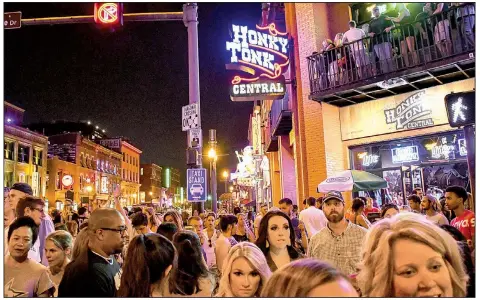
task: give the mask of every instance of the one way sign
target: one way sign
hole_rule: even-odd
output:
[[[4,29],[16,29],[21,28],[21,12],[11,12],[7,13],[4,13]]]

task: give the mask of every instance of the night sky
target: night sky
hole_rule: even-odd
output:
[[[141,162],[168,165],[185,170],[186,132],[181,132],[181,107],[188,104],[188,72],[187,29],[181,21],[165,22],[124,22],[124,26],[113,33],[98,29],[95,24],[78,24],[25,26],[20,29],[4,30],[4,93],[5,100],[26,110],[24,124],[61,119],[74,121],[89,120],[105,129],[110,137],[120,135],[127,137],[143,151]],[[201,106],[202,126],[205,146],[208,139],[208,129],[217,129],[219,152],[231,154],[218,160],[218,170],[229,167],[234,172],[237,162],[234,152],[248,145],[248,118],[253,106],[253,102],[231,102],[228,93],[228,83],[230,76],[224,68],[229,55],[225,48],[230,23],[255,25],[261,17],[261,3],[198,3]],[[24,18],[82,15],[93,15],[93,3],[4,3],[4,12],[21,11]],[[124,3],[124,13],[182,11],[182,3]]]

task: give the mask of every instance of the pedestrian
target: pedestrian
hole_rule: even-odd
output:
[[[236,241],[232,235],[233,229],[237,222],[237,218],[233,215],[224,215],[220,217],[220,221],[219,225],[221,232],[220,236],[216,241],[215,248],[216,264],[219,272],[223,269],[223,264],[226,258],[231,247],[238,243]]]
[[[147,207],[144,209],[144,213],[147,215],[148,219],[148,227],[150,230],[150,232],[156,232],[158,227],[161,222],[158,219],[156,215],[155,211],[153,207]]]
[[[457,186],[450,186],[446,188],[445,198],[446,196],[446,204],[448,208],[454,212],[456,217],[449,223],[459,230],[465,237],[472,253],[474,253],[475,245],[474,241],[475,233],[475,215],[472,211],[464,209],[464,204],[468,197],[467,191],[463,187]]]
[[[113,255],[122,253],[125,241],[126,229],[125,220],[117,210],[108,208],[94,210],[89,218],[87,230],[88,232],[88,247],[82,251],[77,258],[67,265],[63,278],[59,286],[59,297],[115,297],[117,291],[120,285],[120,266]]]
[[[363,213],[368,219],[368,214],[371,213],[378,213],[381,211],[376,207],[374,205],[374,200],[370,197],[357,197],[363,200],[366,205],[364,209]]]
[[[250,229],[247,224],[248,221],[243,213],[238,213],[236,215],[238,222],[235,227],[233,236],[237,242],[245,242],[243,241],[255,242],[255,237],[253,233]]]
[[[267,213],[268,209],[268,208],[267,204],[262,204],[260,207],[260,213],[258,214],[257,215],[254,222],[254,231],[255,237],[259,238],[258,237],[258,232],[260,225],[261,220],[263,216]]]
[[[178,231],[173,238],[173,243],[177,251],[177,256],[173,266],[172,272],[169,278],[168,289],[163,295],[165,297],[180,297],[184,296],[193,297],[211,297],[215,286],[213,278],[209,271],[205,261],[202,255],[200,241],[199,237],[193,231]]]
[[[89,215],[88,211],[86,207],[80,207],[77,214],[78,216],[75,221],[77,221],[79,228],[84,222],[88,221],[88,217]]]
[[[417,196],[421,199],[423,197],[424,193],[422,188],[418,187],[416,188],[414,188],[412,192],[412,195],[416,195]]]
[[[37,242],[38,234],[38,226],[32,218],[26,216],[18,217],[9,227],[7,237],[8,253],[4,259],[4,297],[51,297],[55,290],[54,285],[49,276],[47,267],[33,260],[28,258],[30,248]]]
[[[193,231],[196,233],[200,240],[200,242],[202,254],[205,260],[206,263],[207,261],[206,248],[208,248],[207,238],[203,232],[203,222],[200,216],[196,216],[194,215],[188,219],[187,224],[192,227],[193,227]]]
[[[400,211],[397,205],[393,203],[388,203],[384,205],[381,211],[380,216],[382,219],[385,218],[390,218],[399,213]]]
[[[299,220],[303,222],[306,228],[307,234],[311,237],[324,228],[327,224],[327,220],[323,211],[315,208],[316,199],[313,197],[309,197],[306,202],[308,207],[300,212],[299,216]]]
[[[277,297],[303,298],[310,297],[358,297],[358,294],[346,276],[328,263],[314,259],[304,259],[292,262],[283,267],[273,274],[268,281],[260,297],[274,298]]]
[[[475,267],[473,261],[473,257],[469,247],[468,246],[467,241],[461,232],[456,228],[450,225],[440,225],[441,228],[447,232],[456,240],[458,244],[461,249],[461,252],[466,271],[469,278],[467,285],[467,293],[466,298],[475,297]]]
[[[447,219],[443,214],[439,212],[440,210],[437,203],[438,200],[434,198],[435,197],[430,194],[424,195],[421,201],[421,206],[423,210],[425,213],[426,219],[429,220],[437,225],[444,225],[444,224],[448,225],[449,223]]]
[[[160,224],[157,229],[157,233],[165,237],[170,241],[173,241],[173,236],[178,230],[178,228],[175,223],[165,222],[164,222]]]
[[[360,270],[357,279],[363,297],[465,297],[468,277],[465,272],[462,257],[456,241],[446,232],[438,226],[434,226],[421,215],[406,212],[388,219],[384,219],[374,224],[367,234],[362,251],[362,261],[359,266]]]
[[[279,201],[279,206],[281,211],[285,213],[290,218],[295,234],[295,247],[303,253],[305,253],[308,248],[308,235],[306,231],[305,225],[297,218],[293,216],[293,201],[288,198],[284,198]]]
[[[320,210],[322,209],[323,197],[319,197],[318,199],[317,197],[315,204],[315,208],[319,209]]]
[[[43,218],[45,217],[44,207],[45,205],[44,201],[40,198],[32,196],[26,196],[17,201],[16,212],[17,217],[22,217],[27,216],[32,218],[37,226],[40,226]],[[29,258],[39,263],[43,262],[42,261],[42,254],[40,247],[40,241],[41,237],[39,235],[31,248],[28,254]],[[45,241],[41,242],[44,244]]]
[[[369,220],[365,217],[364,212],[365,204],[363,200],[359,198],[355,198],[352,203],[352,210],[353,214],[351,215],[350,220],[353,224],[361,226],[367,229],[369,228],[371,224]]]
[[[381,70],[382,74],[385,74],[394,71],[394,67],[392,59],[392,46],[390,36],[390,29],[394,28],[394,24],[390,21],[388,21],[384,15],[380,15],[380,10],[378,6],[375,6],[372,11],[374,16],[370,22],[369,27],[369,35],[372,39],[372,44],[374,48],[374,51],[380,62]]]
[[[69,221],[65,224],[67,228],[67,231],[72,235],[73,239],[75,239],[78,233],[78,223],[75,221]]]
[[[164,214],[163,218],[163,222],[171,222],[176,224],[177,228],[179,231],[183,230],[183,223],[182,218],[178,213],[177,211],[173,210],[169,210]],[[188,219],[189,218],[185,219],[188,220]]]
[[[161,297],[168,286],[167,279],[173,267],[175,256],[175,248],[171,242],[165,237],[155,233],[148,233],[146,234],[140,234],[134,237],[129,245],[122,272],[120,288],[117,294],[118,297]]]
[[[263,252],[266,258],[271,271],[274,272],[278,269],[294,260],[304,258],[304,255],[299,252],[295,247],[295,235],[292,223],[289,217],[281,211],[271,211],[264,216],[260,225],[259,236],[255,243]]]
[[[145,213],[141,212],[136,212],[138,213],[133,214],[131,218],[131,223],[134,229],[136,234],[143,234],[152,233],[152,232],[148,226],[148,217]]]
[[[79,232],[75,240],[74,239],[73,247],[71,255],[71,261],[72,261],[79,257],[79,255],[83,252],[88,250],[88,229],[86,228],[82,228]],[[87,225],[88,227],[88,223],[84,223],[81,225]]]
[[[367,67],[369,64],[369,62],[364,43],[364,39],[366,36],[365,32],[362,29],[356,28],[356,22],[352,20],[348,24],[349,29],[343,34],[343,43],[349,43],[350,47],[350,52],[353,56],[357,70],[358,78],[361,79],[369,75],[369,72],[367,72]]]
[[[260,297],[263,289],[267,281],[272,274],[263,253],[255,244],[248,242],[242,242],[232,247],[229,252],[224,264],[218,290],[216,297]]]
[[[56,231],[51,234],[46,238],[45,245],[45,252],[46,256],[49,266],[50,277],[53,282],[55,289],[54,297],[58,297],[58,287],[62,279],[66,267],[69,262],[72,252],[74,238],[69,232],[61,230],[63,231]]]
[[[220,231],[215,229],[215,213],[209,213],[205,219],[205,228],[203,232],[207,240],[208,247],[204,248],[207,258],[207,264],[210,270],[217,267],[216,266],[215,246],[217,240],[220,235]]]
[[[340,192],[336,191],[331,191],[324,196],[323,209],[328,220],[328,225],[312,237],[309,244],[309,248],[307,253],[309,257],[316,258],[330,263],[346,275],[357,274],[356,264],[361,260],[360,252],[363,241],[367,231],[366,229],[350,222],[344,217],[345,204],[344,200]]]
[[[410,211],[416,213],[421,214],[421,197],[414,194],[412,194],[407,198],[408,204],[409,202]]]

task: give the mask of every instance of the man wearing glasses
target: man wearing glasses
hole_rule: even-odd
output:
[[[16,214],[17,218],[27,216],[33,219],[36,225],[40,226],[45,215],[44,208],[45,204],[43,200],[40,198],[32,196],[26,196],[18,200],[16,207]],[[30,249],[28,253],[28,258],[33,260],[36,262],[41,263],[42,255],[40,245],[40,236]]]
[[[113,255],[121,253],[123,249],[127,235],[125,221],[121,214],[115,209],[106,208],[104,209],[97,209],[93,211],[89,219],[87,228],[88,234],[88,248],[81,253],[78,258],[72,261],[67,267],[59,287],[58,297],[114,297],[120,285],[120,279],[121,273],[120,266]]]

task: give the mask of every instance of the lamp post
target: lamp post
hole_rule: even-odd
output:
[[[224,170],[222,174],[224,179],[225,185],[225,193],[229,192],[228,191],[227,186],[229,176],[229,172],[226,170]]]
[[[217,185],[216,170],[216,166],[217,156],[215,148],[215,144],[212,143],[212,147],[210,148],[208,152],[208,156],[210,159],[210,173],[211,183],[212,203],[212,210],[215,214],[217,211]]]

